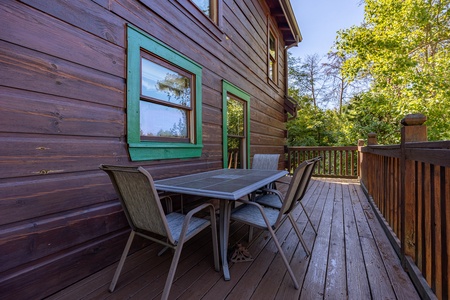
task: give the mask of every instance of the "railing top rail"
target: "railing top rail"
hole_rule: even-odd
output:
[[[441,149],[450,149],[450,141],[429,141],[425,142],[413,142],[405,143],[405,148],[422,148]]]
[[[400,158],[401,150],[401,149],[400,145],[371,145],[369,146],[361,147],[361,152],[366,153],[371,153],[383,156],[391,157]]]
[[[446,149],[414,148],[406,149],[406,159],[435,165],[445,167],[450,167],[450,149]]]
[[[321,151],[329,149],[332,150],[357,150],[358,148],[358,146],[289,146],[288,149],[291,150],[302,150],[317,151]]]

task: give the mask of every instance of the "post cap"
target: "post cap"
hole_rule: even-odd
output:
[[[401,120],[401,124],[405,126],[422,125],[427,119],[428,118],[424,115],[419,113],[417,114],[411,114],[407,115]]]

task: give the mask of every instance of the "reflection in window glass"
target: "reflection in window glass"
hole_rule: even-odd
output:
[[[156,99],[190,107],[191,105],[191,93],[190,84],[191,86],[190,78],[180,74],[163,66],[157,64],[147,59],[142,58],[142,77],[141,91],[142,95]]]
[[[180,109],[157,104],[145,101],[140,101],[140,128],[142,137],[161,137],[184,138],[188,138],[187,123],[187,114],[185,110]]]
[[[193,3],[197,5],[200,9],[204,13],[208,16],[211,17],[211,13],[210,0],[192,0]]]
[[[240,136],[244,136],[244,102],[228,97],[227,100],[227,113],[228,131],[228,135]]]
[[[242,145],[243,139],[239,138],[228,137],[228,168],[243,168],[242,163],[243,147],[243,143]]]
[[[268,74],[269,78],[273,81],[276,81],[277,79],[277,41],[272,31],[270,31],[269,34],[269,57]]]
[[[276,44],[275,39],[272,33],[270,31],[270,37],[269,46],[270,56],[273,58],[277,57],[276,56]]]

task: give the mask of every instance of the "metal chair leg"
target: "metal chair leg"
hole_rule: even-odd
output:
[[[289,213],[288,217],[302,245],[307,255],[310,256],[311,254],[311,252],[308,247],[307,247],[302,235],[299,228],[298,227],[295,221],[291,215]]]
[[[126,245],[123,252],[117,268],[112,281],[110,285],[109,290],[111,292],[113,292],[118,279],[129,251],[133,240],[135,235],[135,231],[131,231]]]
[[[292,279],[295,287],[298,291],[299,287],[299,285],[297,280],[290,266],[289,262],[286,257],[276,236],[275,233],[271,227],[268,227],[268,230],[270,233],[274,242],[275,242],[277,249],[278,247],[279,252],[282,257],[284,263],[288,271],[288,272]]]
[[[316,235],[318,234],[316,229],[313,224],[304,206],[300,200],[300,203],[304,212],[307,217],[308,220]]]

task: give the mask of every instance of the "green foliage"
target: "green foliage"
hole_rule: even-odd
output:
[[[450,0],[365,0],[365,21],[363,25],[339,31],[334,51],[328,58],[329,62],[319,66],[317,59],[312,60],[313,56],[307,56],[305,61],[289,57],[290,95],[299,102],[299,115],[288,123],[288,145],[355,145],[360,138],[366,138],[368,133],[376,132],[379,144],[398,144],[400,140],[400,121],[408,114],[421,113],[427,116],[428,140],[450,140],[450,124],[449,120],[450,104]],[[329,98],[346,91],[343,87],[358,81],[367,89],[353,93],[349,100],[344,101],[340,98],[340,110],[332,109],[320,109],[317,103],[327,103],[327,100],[316,101],[318,93]],[[317,85],[324,77],[319,73],[328,70],[340,84],[339,93],[333,93],[328,84]],[[336,72],[339,68],[343,78]],[[333,103],[337,99],[328,99]],[[329,57],[337,59],[333,62]],[[324,92],[323,87],[329,90]]]
[[[298,92],[294,88],[289,92],[297,101],[299,105],[299,114],[296,118],[292,119],[287,122],[288,138],[288,146],[323,146],[336,144],[339,133],[337,131],[337,113],[333,110],[323,110],[313,105],[313,100],[306,96],[299,97]]]
[[[412,113],[423,113],[428,117],[427,125],[430,140],[450,139],[450,122],[447,121],[450,108],[450,81],[449,77],[450,63],[449,45],[450,41],[450,23],[449,0],[407,0],[403,1],[393,0],[365,0],[365,24],[338,32],[337,48],[340,53],[350,58],[343,63],[342,73],[351,80],[370,77],[372,81],[370,91],[353,100],[346,108],[346,122],[354,122],[349,129],[359,132],[370,130],[378,134],[379,140],[388,143],[398,142],[399,138],[398,123],[406,115]]]

